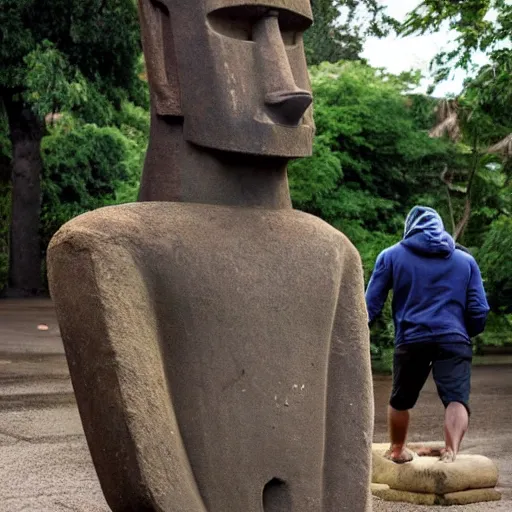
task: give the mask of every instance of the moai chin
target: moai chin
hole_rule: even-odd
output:
[[[99,209],[70,221],[53,237],[48,256],[49,280],[85,433],[105,497],[113,511],[212,512],[370,512],[371,504],[369,493],[373,407],[368,334],[361,263],[358,253],[343,235],[319,219],[292,209],[285,170],[288,159],[310,155],[314,129],[310,104],[312,100],[301,35],[311,23],[310,3],[305,0],[139,0],[143,41],[151,93],[152,123],[139,203]]]

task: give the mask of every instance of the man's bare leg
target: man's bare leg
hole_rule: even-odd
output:
[[[402,463],[411,461],[414,455],[405,447],[409,422],[409,410],[401,411],[397,410],[390,406],[388,408],[388,426],[391,444],[389,449],[385,456],[394,462],[398,463]]]
[[[444,453],[441,457],[441,460],[445,462],[451,462],[455,461],[458,452],[463,438],[468,429],[469,417],[466,407],[458,402],[451,402],[447,407],[445,413],[445,423],[444,427],[445,439],[445,449]]]

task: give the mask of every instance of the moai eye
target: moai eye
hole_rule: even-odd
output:
[[[208,14],[208,22],[212,30],[223,36],[244,41],[253,41],[252,33],[254,25],[271,12],[277,13],[278,21],[283,41],[286,46],[291,46],[295,45],[302,32],[308,28],[311,24],[310,20],[299,14],[281,9],[272,9],[262,6],[237,6],[217,9]]]
[[[247,41],[252,41],[252,29],[254,22],[254,9],[242,6],[232,7],[221,8],[209,13],[208,20],[210,27],[216,32],[226,37]]]
[[[311,20],[295,12],[284,10],[279,10],[278,22],[284,44],[287,46],[293,46],[301,40],[303,32],[309,28],[312,22]]]

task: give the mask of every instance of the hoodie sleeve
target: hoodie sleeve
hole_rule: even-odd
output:
[[[392,285],[392,268],[390,264],[388,251],[384,251],[378,256],[366,293],[366,303],[369,316],[369,323],[371,324],[381,313]]]
[[[474,337],[483,332],[485,327],[486,320],[490,309],[487,300],[482,279],[480,270],[476,262],[473,258],[471,261],[471,274],[467,292],[467,299],[465,319],[466,324],[466,328],[470,337]]]

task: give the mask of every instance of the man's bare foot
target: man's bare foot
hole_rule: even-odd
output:
[[[395,463],[400,464],[406,463],[412,461],[414,457],[414,453],[410,450],[406,448],[402,448],[401,452],[390,449],[388,449],[384,455],[385,458]]]
[[[443,449],[439,459],[441,462],[450,463],[454,462],[456,458],[456,454],[450,449]]]

